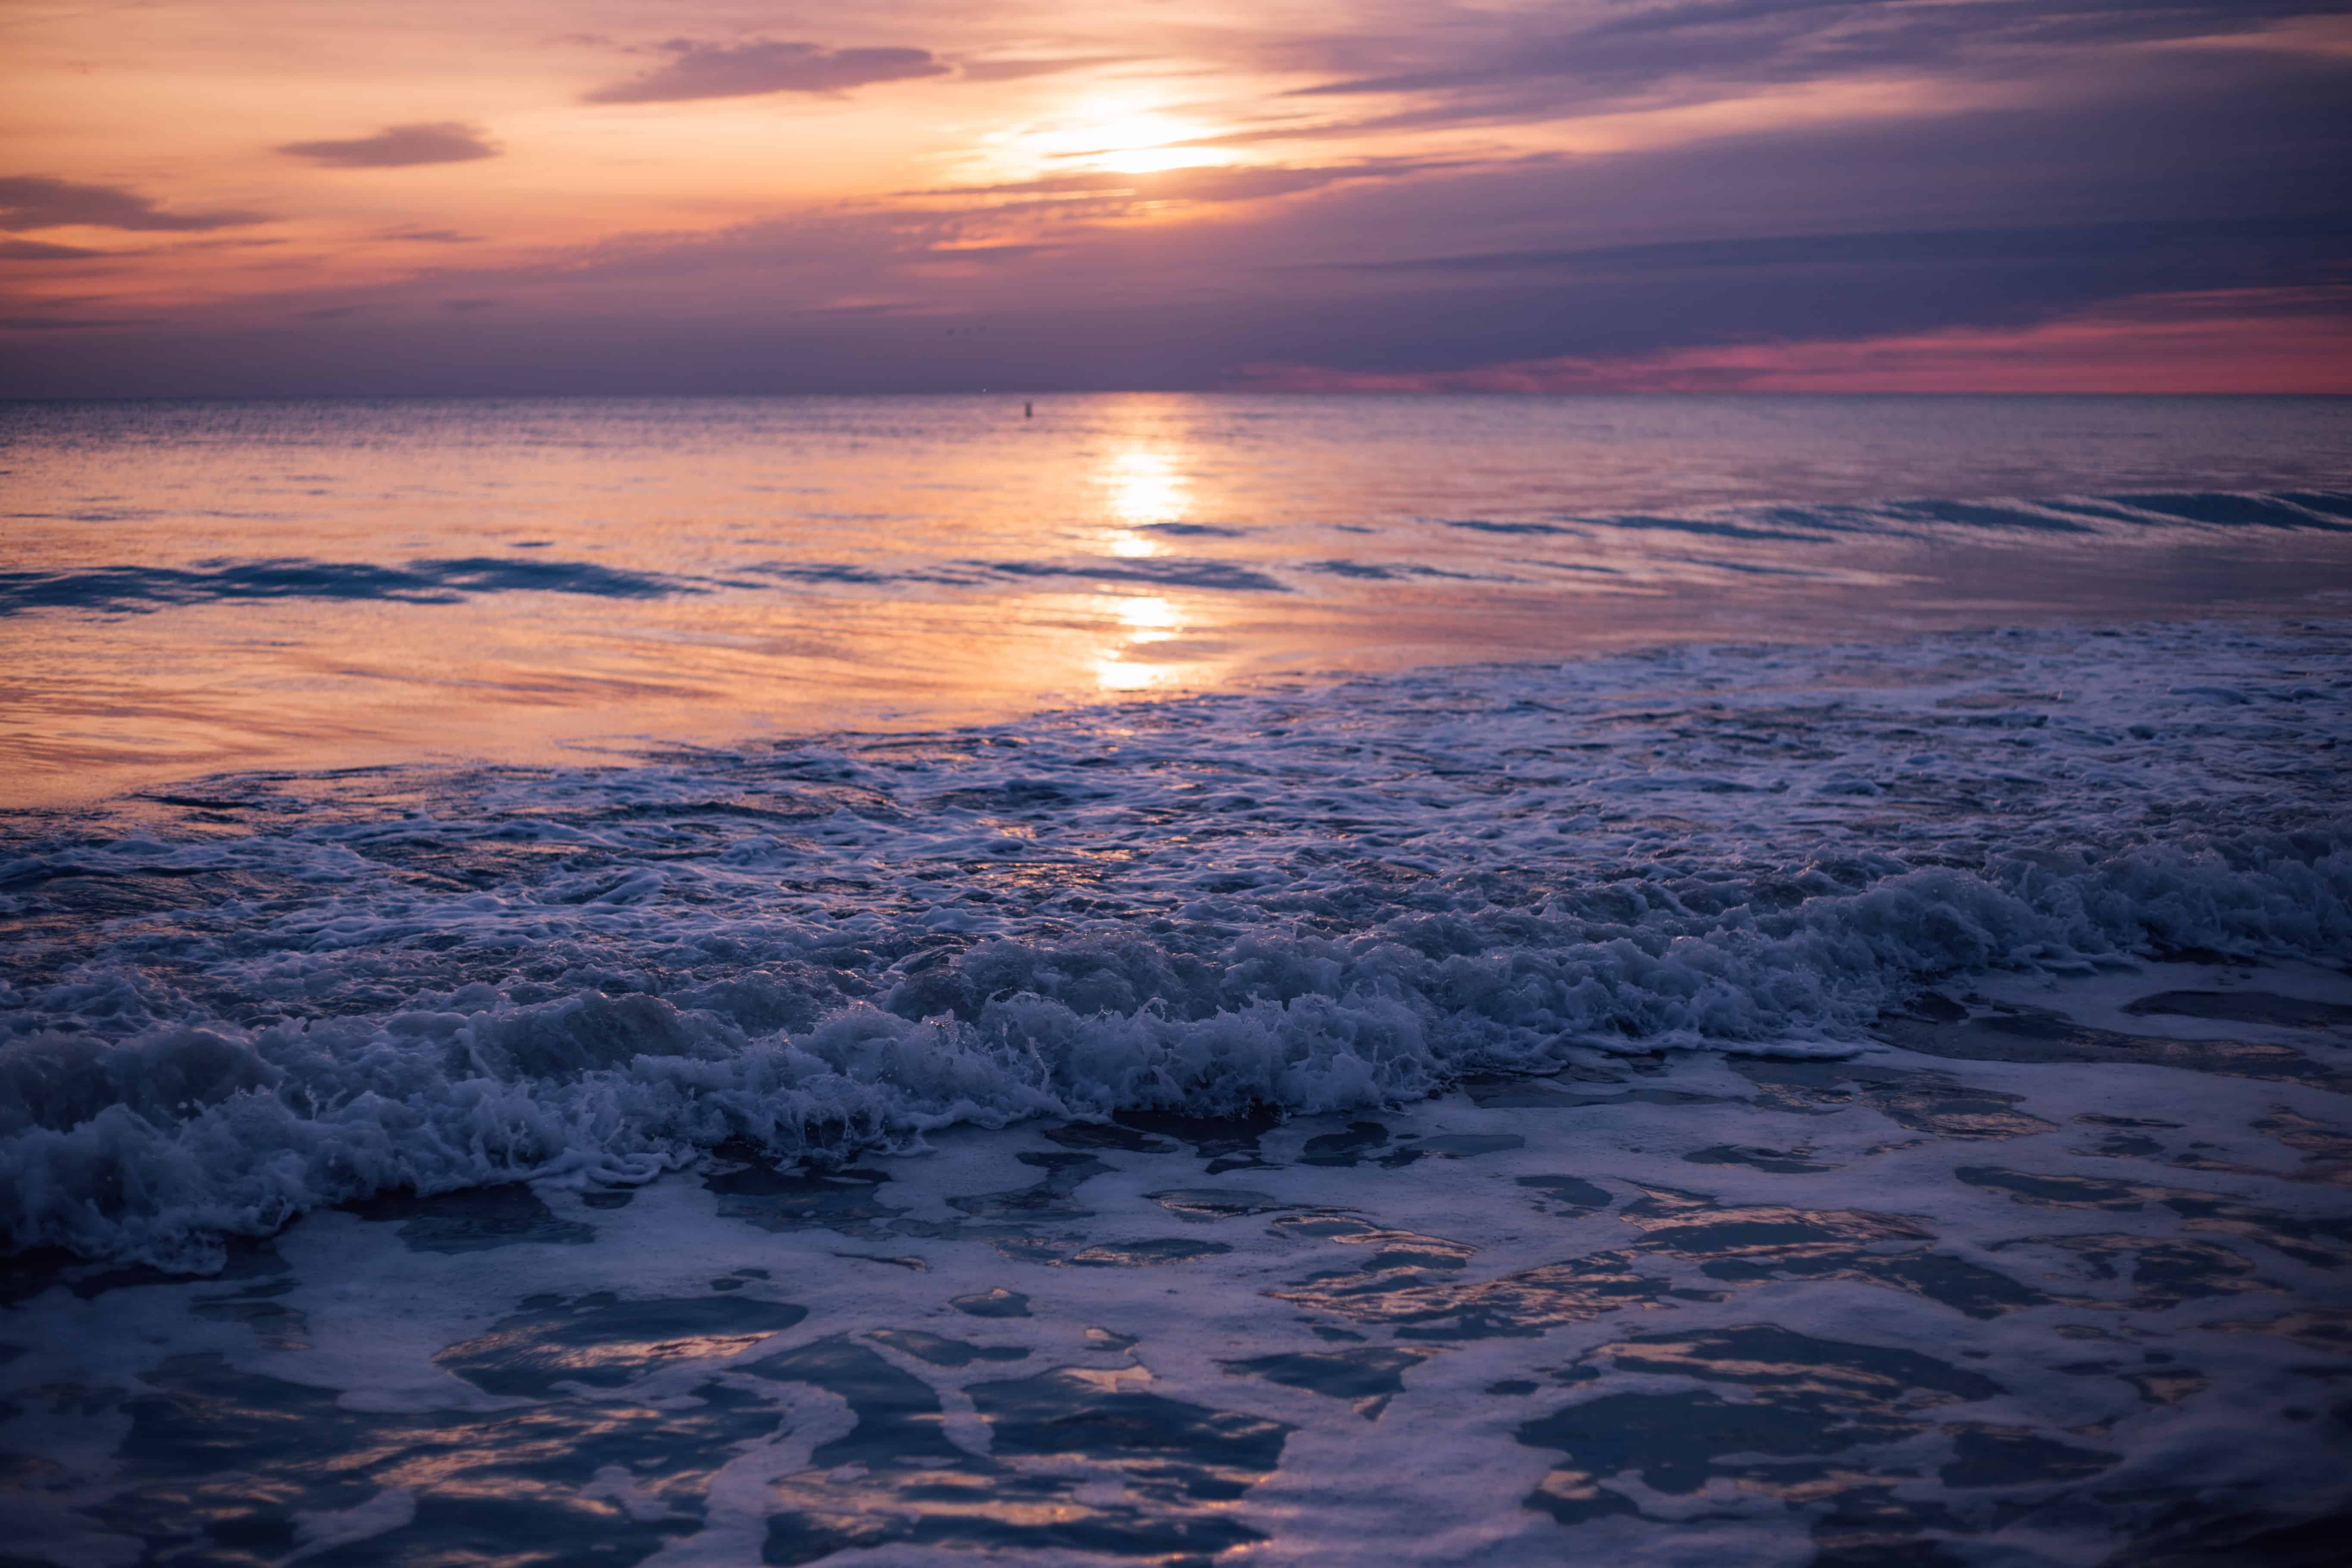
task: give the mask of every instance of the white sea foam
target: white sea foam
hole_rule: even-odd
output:
[[[993,729],[694,756],[626,768],[218,781],[170,821],[93,818],[20,846],[0,872],[11,936],[0,1005],[0,1210],[9,1240],[186,1266],[215,1257],[220,1233],[266,1233],[302,1209],[399,1186],[435,1192],[526,1174],[584,1184],[641,1182],[730,1137],[785,1155],[912,1147],[944,1125],[1138,1109],[1339,1110],[1420,1096],[1469,1071],[1554,1068],[1574,1049],[1696,1046],[1798,1056],[1846,1051],[1879,1009],[1950,972],[2080,970],[2153,947],[2318,959],[2352,951],[2352,820],[2343,814],[2340,749],[2352,735],[2352,645],[2336,630],[2291,626],[1960,635],[1879,648],[1686,648],[1556,666],[1447,669],[1310,689],[1087,710]]]

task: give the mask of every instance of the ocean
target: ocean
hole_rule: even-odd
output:
[[[2352,1524],[2352,400],[2274,398],[1318,397],[1000,397],[51,404],[0,407],[0,1563],[1193,1563],[2328,1564]]]

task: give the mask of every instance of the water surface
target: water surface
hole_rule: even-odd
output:
[[[2345,405],[2284,401],[1095,399],[1018,407],[989,399],[93,405],[10,410],[10,556],[0,572],[11,798],[0,837],[0,1556],[46,1564],[968,1564],[978,1552],[1059,1564],[1753,1563],[1779,1568],[2333,1568],[2352,1514],[2352,832],[2342,776],[2352,737],[2352,481]]]
[[[25,404],[0,410],[9,500],[0,585],[0,804],[66,803],[226,768],[343,766],[436,758],[528,762],[811,731],[993,721],[1107,697],[1218,689],[1275,677],[1568,654],[1666,639],[1869,637],[1937,627],[2340,607],[2352,569],[2352,402],[2317,398],[1411,398],[1100,395],[1019,403],[1000,397]]]

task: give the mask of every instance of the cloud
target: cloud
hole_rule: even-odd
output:
[[[1251,202],[1302,193],[1349,181],[1395,179],[1417,174],[1465,167],[1464,162],[1389,159],[1326,166],[1240,165],[1204,165],[1145,174],[1090,171],[985,185],[940,188],[904,194],[930,196],[1034,195],[1099,195],[1131,202],[1182,201],[1205,204]]]
[[[205,231],[266,221],[264,215],[247,212],[173,213],[161,210],[152,199],[113,187],[67,181],[45,176],[0,176],[0,230],[16,231],[61,226],[97,226],[129,231]]]
[[[1003,243],[1000,244],[937,244],[908,258],[905,264],[912,266],[979,263],[1000,264],[1023,262],[1050,253],[1057,247],[1041,244]]]
[[[2337,396],[2352,391],[2352,289],[2210,291],[2126,300],[2021,328],[1963,328],[1850,338],[1761,342],[1672,349],[1615,358],[1569,357],[1512,362],[1448,373],[1362,373],[1290,363],[1246,366],[1233,384],[1267,392],[1564,392],[2056,393],[2292,393]]]
[[[1343,378],[1486,376],[1571,386],[1602,375],[1677,384],[1844,384],[1975,386],[2002,353],[2038,363],[2032,384],[2324,386],[2320,351],[2341,353],[2343,306],[2298,293],[2352,278],[2340,186],[2352,154],[2351,60],[2236,47],[2060,53],[2041,85],[1977,102],[1790,123],[1544,161],[1496,158],[1448,167],[1330,160],[1319,168],[1211,168],[1129,176],[1068,170],[1013,188],[807,209],[708,234],[645,235],[559,254],[279,299],[284,310],[375,301],[362,318],[295,322],[226,306],[154,329],[25,334],[0,359],[0,389],[20,396],[147,393],[878,391],[1229,386],[1238,367],[1281,363]],[[1135,203],[1177,197],[1230,202],[1135,225],[1110,221]],[[2196,323],[2172,326],[2144,303],[2158,299],[2195,303]],[[507,301],[468,315],[441,309],[451,295]],[[2262,350],[2220,359],[2233,330]],[[96,297],[58,311],[121,309]]]
[[[348,140],[322,140],[283,144],[274,150],[280,153],[341,168],[385,168],[474,161],[497,156],[500,149],[485,140],[479,130],[461,122],[445,121],[393,126],[368,137]]]
[[[2115,223],[1967,230],[1940,229],[1723,238],[1577,249],[1490,252],[1383,261],[1319,264],[1328,269],[1370,273],[1470,273],[1643,271],[1759,268],[1779,267],[1986,263],[2034,259],[2126,258],[2145,260],[2168,248],[2233,242],[2326,245],[2352,238],[2352,213],[2234,220]]]
[[[0,260],[38,260],[78,259],[103,256],[105,252],[89,248],[28,240],[0,240]]]
[[[1368,76],[1354,73],[1366,50],[1362,39],[1331,40],[1322,46],[1345,79],[1294,90],[1293,96],[1422,93],[1484,95],[1519,83],[1547,82],[1556,112],[1576,106],[1559,97],[1559,83],[1579,83],[1596,94],[1630,94],[1675,79],[1784,84],[1871,71],[1931,68],[1965,55],[2032,54],[2083,46],[2139,44],[2252,33],[2286,20],[2340,14],[2338,0],[1700,0],[1696,3],[1613,8],[1600,21],[1580,27],[1509,26],[1428,47],[1400,39],[1385,49],[1387,68]],[[1494,107],[1517,114],[1542,107],[1516,94]],[[1290,47],[1304,64],[1318,51],[1303,40]]]
[[[810,42],[757,41],[732,46],[680,39],[658,46],[673,58],[666,64],[633,80],[603,87],[584,95],[584,102],[613,104],[669,102],[791,92],[830,95],[874,83],[948,75],[950,68],[922,48],[884,47],[830,50]]]
[[[1234,143],[1465,127],[1556,122],[1582,115],[1664,110],[1831,81],[1912,77],[2045,89],[2067,77],[2095,93],[2104,75],[2131,75],[2152,56],[2188,52],[2195,40],[2251,38],[2301,20],[2341,16],[2345,0],[1706,0],[1706,4],[1614,5],[1405,34],[1289,38],[1264,52],[1274,68],[1335,77],[1281,96],[1292,108],[1348,111],[1335,119],[1253,127],[1215,139]],[[2242,45],[2215,53],[2256,54]],[[2279,55],[2297,52],[2282,36]]]
[[[1103,65],[1123,63],[1137,58],[1132,56],[1098,55],[1050,58],[1020,58],[962,62],[958,74],[964,79],[988,82],[1018,79],[1042,75],[1059,73]]]
[[[154,319],[122,318],[117,319],[11,316],[0,318],[0,331],[66,331],[100,330],[159,325]]]

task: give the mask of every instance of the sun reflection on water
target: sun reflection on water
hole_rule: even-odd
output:
[[[1115,651],[1098,659],[1095,665],[1097,688],[1107,691],[1130,692],[1143,690],[1167,682],[1171,678],[1171,671],[1162,667],[1123,662]]]
[[[1117,455],[1106,466],[1102,479],[1108,489],[1110,511],[1131,528],[1181,520],[1189,501],[1190,486],[1171,452],[1136,447]]]
[[[1193,486],[1182,445],[1140,430],[1100,458],[1092,476],[1103,498],[1104,522],[1098,547],[1112,557],[1132,561],[1169,554],[1166,530],[1186,520],[1193,506]],[[1201,608],[1159,594],[1105,595],[1098,609],[1113,624],[1114,638],[1093,659],[1096,686],[1108,692],[1135,692],[1174,685],[1188,664],[1173,647],[1156,653],[1152,645],[1171,644],[1184,634]]]
[[[1118,601],[1116,612],[1121,621],[1132,629],[1129,640],[1138,643],[1163,640],[1175,635],[1182,627],[1182,616],[1178,606],[1166,597],[1153,595],[1127,597]]]
[[[1112,598],[1106,608],[1123,628],[1118,643],[1101,652],[1094,661],[1096,684],[1106,691],[1132,692],[1170,684],[1181,667],[1136,655],[1151,645],[1170,641],[1187,629],[1184,609],[1167,596],[1136,595]]]

